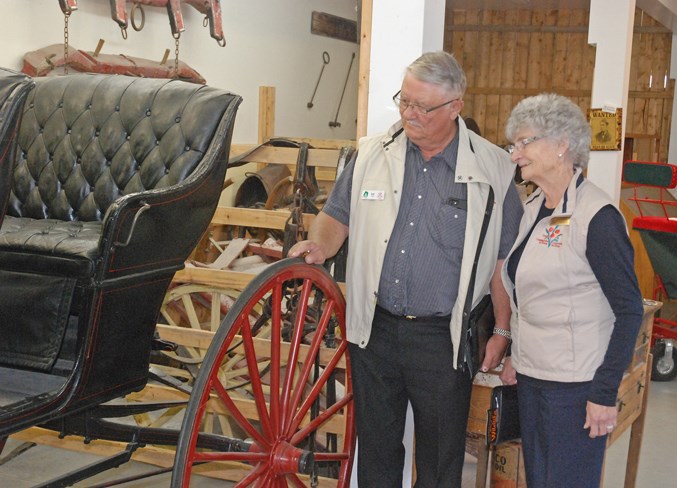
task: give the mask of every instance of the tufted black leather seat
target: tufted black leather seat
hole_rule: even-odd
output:
[[[80,408],[141,388],[146,383],[153,331],[162,298],[174,274],[183,264],[210,222],[223,186],[235,116],[241,97],[223,90],[176,80],[135,78],[122,76],[81,74],[37,79],[26,100],[18,134],[12,145],[11,186],[0,196],[5,206],[0,234],[0,336],[12,339],[0,341],[0,368],[64,377],[63,387],[40,398],[59,408]],[[0,410],[0,429],[13,420]],[[0,407],[11,414],[12,405],[3,405],[0,397]]]

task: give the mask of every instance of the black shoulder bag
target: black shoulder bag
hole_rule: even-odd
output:
[[[463,367],[467,369],[471,379],[476,375],[483,361],[487,342],[492,333],[495,323],[492,301],[489,294],[485,295],[476,307],[471,311],[476,273],[480,255],[492,213],[494,201],[494,189],[490,187],[486,208],[475,255],[464,308],[464,318],[462,323],[461,348],[463,355]]]

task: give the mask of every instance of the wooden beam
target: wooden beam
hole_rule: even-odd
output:
[[[266,145],[260,147],[246,158],[246,162],[257,163],[275,163],[291,165],[295,167],[297,162],[299,151],[297,148],[276,147]],[[331,168],[336,168],[340,152],[340,149],[308,149],[308,155],[307,166],[317,166]],[[231,149],[231,157],[235,157],[254,147],[254,145],[233,145]]]
[[[369,84],[370,68],[371,37],[373,0],[362,0],[361,4],[360,27],[360,57],[359,62],[358,85],[357,122],[356,137],[358,139],[367,135],[368,119]]]
[[[216,270],[205,268],[200,268],[188,266],[182,270],[177,272],[176,271],[173,282],[178,283],[188,283],[201,284],[241,290],[245,288],[258,274],[224,270]],[[338,285],[342,293],[346,294],[345,283],[339,281]]]
[[[350,42],[358,43],[357,28],[357,23],[352,20],[321,12],[313,11],[311,18],[311,34],[320,35]]]
[[[259,89],[259,104],[258,127],[258,139],[259,145],[273,137],[275,124],[275,87],[261,86]]]
[[[519,33],[562,33],[566,34],[571,33],[588,33],[589,29],[588,25],[518,25],[486,24],[456,25],[446,25],[445,31],[449,33],[460,32],[502,32]],[[661,26],[634,26],[633,33],[662,34],[671,33],[671,30]]]

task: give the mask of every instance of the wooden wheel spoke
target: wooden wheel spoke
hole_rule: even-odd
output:
[[[344,354],[348,344],[344,341],[336,352],[327,366],[317,380],[306,397],[302,405],[300,405],[287,433],[290,434],[296,430],[301,423],[303,419],[312,406],[313,402],[317,399],[333,372],[335,366]]]
[[[243,414],[232,399],[228,393],[223,387],[219,381],[215,381],[212,385],[219,398],[239,425],[246,431],[248,435],[261,445],[270,447],[270,443]]]
[[[310,421],[307,425],[296,433],[291,439],[291,443],[295,445],[299,443],[311,433],[315,431],[323,424],[353,399],[352,394],[348,394],[341,399],[340,401],[336,402],[315,418]]]
[[[301,397],[304,392],[317,357],[322,343],[324,334],[328,325],[334,305],[331,301],[327,306],[319,322],[309,350],[304,361],[302,369],[296,381],[296,385],[290,405],[290,408],[296,408],[301,402]],[[325,374],[326,378],[322,381],[318,380],[315,386],[304,403],[308,404],[305,411],[297,413],[296,418],[303,418],[313,400],[317,398],[329,375]],[[293,432],[298,425],[292,418],[290,424],[286,426],[286,433]],[[329,370],[325,367],[325,373]]]

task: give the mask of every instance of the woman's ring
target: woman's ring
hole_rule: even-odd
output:
[[[607,429],[610,430],[611,430],[616,426],[612,425],[607,425]]]

